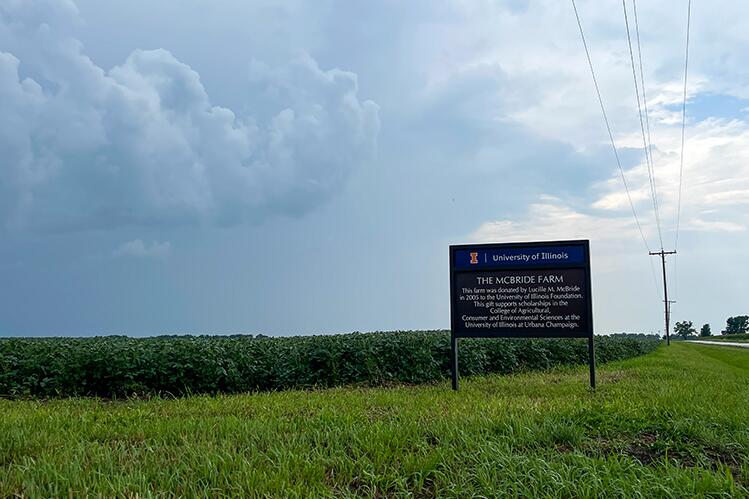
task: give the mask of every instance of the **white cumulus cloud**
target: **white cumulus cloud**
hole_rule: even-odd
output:
[[[0,6],[0,154],[0,224],[10,227],[26,227],[62,231],[123,226],[198,223],[228,225],[246,221],[259,221],[273,214],[299,215],[314,208],[341,189],[350,172],[373,154],[379,128],[378,105],[358,98],[357,75],[336,69],[323,71],[310,56],[301,56],[280,69],[253,64],[253,80],[248,79],[248,90],[255,91],[258,113],[235,114],[232,110],[213,104],[196,71],[164,49],[133,51],[124,62],[108,70],[98,66],[85,54],[83,45],[73,36],[79,16],[73,3],[52,1],[3,1]]]

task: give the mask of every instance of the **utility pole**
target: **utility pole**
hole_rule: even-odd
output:
[[[662,263],[664,298],[664,310],[667,345],[670,345],[670,302],[668,298],[665,259],[666,255],[676,254],[676,251],[665,251],[662,249],[658,252],[648,252],[652,256],[657,255],[661,257]]]

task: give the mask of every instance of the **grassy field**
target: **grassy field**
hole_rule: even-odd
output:
[[[584,367],[508,376],[487,376],[463,380],[461,393],[450,392],[447,383],[372,389],[355,388],[112,402],[83,399],[40,401],[0,401],[0,496],[162,496],[166,495],[213,496],[455,496],[612,497],[749,496],[749,352],[738,349],[679,343],[639,358],[605,365],[599,369],[599,390],[590,393]]]

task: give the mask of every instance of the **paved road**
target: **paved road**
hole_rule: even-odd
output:
[[[742,343],[740,342],[713,341],[694,340],[690,340],[689,343],[695,343],[711,345],[726,346],[732,346],[744,348],[749,348],[749,342]]]

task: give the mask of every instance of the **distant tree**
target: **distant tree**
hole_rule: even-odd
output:
[[[712,335],[710,325],[706,323],[701,327],[700,332],[700,336],[703,337],[707,337]]]
[[[749,316],[745,315],[740,316],[729,317],[726,324],[726,328],[723,332],[723,334],[731,335],[732,334],[746,334],[749,330]]]
[[[690,336],[696,334],[696,331],[693,325],[692,321],[683,321],[679,322],[676,322],[674,330],[675,335],[680,336],[684,339],[686,339]]]
[[[633,332],[621,332],[619,333],[612,333],[608,336],[612,337],[625,338],[647,340],[660,340],[661,336],[655,333]]]

